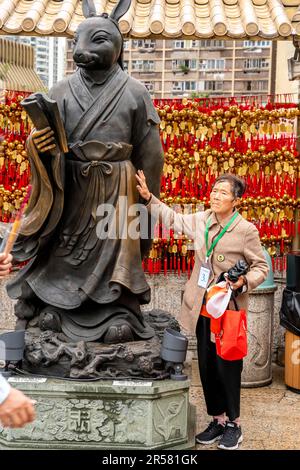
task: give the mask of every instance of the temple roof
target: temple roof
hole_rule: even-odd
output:
[[[45,89],[44,85],[40,78],[34,70],[34,49],[31,45],[20,44],[0,37],[0,90],[15,90],[28,92],[32,92]],[[2,99],[0,95],[0,103]]]
[[[128,37],[137,38],[225,38],[229,39],[250,38],[256,39],[260,38],[273,39],[291,38],[295,34],[300,35],[300,0],[133,0],[130,9],[120,20],[120,26],[122,33]],[[5,34],[63,36],[72,37],[79,23],[83,20],[81,0],[0,0],[0,33]],[[97,13],[110,12],[115,5],[117,1],[105,0],[95,0]]]

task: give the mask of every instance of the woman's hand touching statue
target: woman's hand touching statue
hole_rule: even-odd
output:
[[[149,202],[151,198],[151,194],[149,190],[146,182],[146,178],[144,174],[143,170],[138,170],[135,176],[138,182],[138,185],[136,186],[139,192],[140,196],[148,202]]]

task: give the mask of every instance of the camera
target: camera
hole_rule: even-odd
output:
[[[0,373],[5,377],[9,377],[13,368],[18,366],[21,362],[23,358],[24,349],[25,343],[25,330],[18,330],[14,331],[9,331],[4,333],[0,335]]]
[[[228,277],[228,279],[232,282],[237,282],[240,276],[246,274],[249,268],[249,266],[246,261],[242,260],[239,260],[234,266],[227,271]]]
[[[230,281],[234,283],[237,282],[240,276],[244,275],[248,272],[249,268],[249,267],[248,263],[244,260],[238,260],[237,263],[226,272],[222,272],[219,276],[216,283],[218,283],[226,280],[226,278]],[[240,287],[240,288],[234,291],[234,296],[236,296],[240,293],[242,293],[242,287]]]

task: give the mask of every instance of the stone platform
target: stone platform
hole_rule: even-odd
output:
[[[162,380],[158,381],[93,381],[85,382],[26,377],[11,377],[10,381],[12,386],[16,387],[37,401],[37,418],[35,422],[21,429],[4,429],[0,427],[0,449],[121,449],[189,449],[194,447],[195,425],[195,407],[189,403],[189,381]]]

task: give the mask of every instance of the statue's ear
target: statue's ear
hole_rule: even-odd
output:
[[[93,17],[96,16],[96,10],[95,5],[93,0],[82,0],[82,11],[85,18]]]
[[[119,1],[113,10],[110,15],[110,18],[115,19],[113,20],[118,21],[128,10],[130,6],[131,2],[131,0],[119,0]]]

